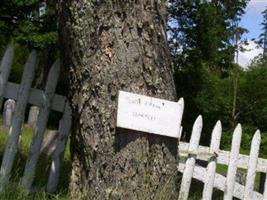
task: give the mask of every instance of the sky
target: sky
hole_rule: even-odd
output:
[[[245,67],[250,63],[251,59],[252,59],[260,53],[262,53],[262,49],[256,48],[257,45],[251,40],[254,38],[258,38],[262,31],[261,28],[262,28],[260,24],[262,23],[263,19],[261,12],[266,8],[267,8],[267,0],[250,0],[246,9],[246,13],[243,16],[241,20],[240,25],[245,28],[247,28],[249,32],[243,36],[248,39],[249,45],[245,48],[249,50],[249,51],[239,53],[239,57],[238,62],[241,66]]]

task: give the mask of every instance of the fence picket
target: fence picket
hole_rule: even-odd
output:
[[[267,176],[265,176],[265,182],[264,187],[263,200],[267,200]]]
[[[178,117],[179,115],[178,123],[177,121],[179,129],[178,134],[178,141],[181,136],[182,132],[182,128],[181,124],[184,110],[184,99],[182,98],[181,97],[178,101],[179,106],[179,110],[177,112]]]
[[[241,140],[242,129],[240,124],[238,124],[234,131],[233,137],[232,140],[231,151],[230,156],[230,160],[227,172],[226,184],[226,188],[224,194],[224,200],[232,200],[233,193],[235,184],[235,179],[237,168],[237,161],[238,159],[240,146]]]
[[[181,126],[180,129],[178,137],[178,138],[179,143],[182,135],[183,127],[184,126]]]
[[[257,160],[258,160],[260,144],[261,140],[261,135],[259,130],[254,134],[253,139],[251,145],[250,156],[248,165],[248,169],[247,174],[245,187],[244,194],[244,200],[249,200],[253,198],[252,193],[254,190],[254,186],[256,174]]]
[[[189,156],[186,162],[185,168],[182,179],[181,184],[179,196],[179,200],[187,200],[189,193],[191,182],[192,177],[196,160],[196,155],[197,155],[200,138],[201,133],[203,124],[202,117],[203,116],[199,116],[196,120],[194,124],[191,137],[188,152],[189,150]]]
[[[6,50],[1,62],[0,69],[0,106],[2,106],[4,94],[8,80],[10,72],[13,59],[14,55],[14,49],[13,44],[10,44]]]
[[[211,158],[207,167],[207,175],[206,180],[204,186],[202,198],[203,199],[207,200],[212,199],[212,195],[214,183],[214,179],[215,177],[217,160],[216,156],[212,157]],[[212,135],[210,146],[210,153],[213,154],[217,155],[218,149],[219,151],[221,137],[222,131],[222,126],[220,121],[218,121],[215,126],[213,130]]]
[[[61,160],[63,159],[64,155],[65,148],[68,137],[69,131],[70,133],[71,121],[71,109],[68,103],[66,103],[65,106],[65,108],[59,128],[59,135],[57,141],[56,148],[53,155],[53,159],[51,164],[49,176],[48,180],[47,187],[46,186],[47,191],[51,193],[55,191],[57,186],[59,177]]]
[[[216,173],[215,175],[214,184],[214,188],[216,188],[220,190],[221,191],[225,191],[226,185],[225,186],[226,177],[223,175]],[[206,176],[202,176],[206,173],[206,168],[202,167],[203,166],[196,165],[194,169],[193,178],[194,178],[202,182],[205,182]],[[233,196],[239,199],[243,199],[244,186],[236,182],[233,194]],[[262,194],[256,191],[253,191],[253,198],[250,200],[262,200]],[[183,162],[179,162],[179,172],[183,173],[185,164]],[[204,198],[203,200],[205,200]]]
[[[39,157],[40,153],[41,146],[46,128],[47,123],[53,97],[54,97],[55,90],[57,85],[57,81],[59,76],[60,68],[59,60],[57,60],[53,65],[50,70],[45,91],[43,95],[43,99],[36,125],[36,127],[34,135],[30,149],[29,156],[27,160],[24,172],[23,182],[25,190],[28,192],[30,192],[34,178],[36,165]]]
[[[23,73],[23,77],[22,80],[18,94],[18,98],[10,130],[9,131],[9,135],[4,154],[0,171],[0,192],[3,191],[3,190],[7,183],[8,183],[14,160],[17,150],[18,146],[18,142],[21,130],[22,125],[24,121],[24,117],[28,98],[30,92],[31,86],[34,76],[35,67],[37,62],[37,57],[36,59],[37,54],[34,50],[29,56],[25,66],[25,69]]]

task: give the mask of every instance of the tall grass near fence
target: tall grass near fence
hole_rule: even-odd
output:
[[[41,155],[37,166],[34,192],[30,195],[25,194],[22,184],[22,178],[26,162],[34,131],[33,128],[23,127],[18,151],[12,171],[12,175],[11,180],[5,191],[0,195],[0,200],[12,200],[16,199],[21,200],[32,199],[37,200],[56,199],[63,200],[68,199],[68,187],[71,167],[69,149],[69,144],[65,152],[64,159],[62,163],[61,174],[58,187],[57,193],[53,194],[49,194],[45,192],[45,188],[50,169],[51,159],[46,157],[45,155]],[[3,155],[5,148],[6,143],[8,136],[8,129],[2,126],[2,120],[0,117],[0,160],[2,160]]]

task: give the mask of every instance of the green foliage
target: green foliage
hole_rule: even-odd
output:
[[[4,1],[0,8],[0,38],[5,38],[5,40],[0,40],[3,42],[1,46],[5,45],[11,40],[12,40],[21,44],[26,45],[30,48],[36,48],[43,49],[53,45],[54,47],[57,43],[58,38],[57,31],[57,24],[55,8],[55,1],[46,1],[46,14],[43,16],[39,16],[39,9],[40,1],[34,0],[12,0],[10,1]]]
[[[45,85],[46,78],[50,68],[58,56],[58,40],[57,25],[56,2],[51,0],[42,1],[32,0],[13,0],[2,2],[0,9],[0,55],[3,53],[8,43],[12,42],[15,44],[16,48],[15,56],[9,81],[20,82],[25,62],[29,53],[33,48],[38,50],[39,63],[33,87],[43,89]],[[45,10],[42,14],[39,10],[42,5]]]
[[[238,1],[225,1],[221,0],[208,2],[199,0],[195,1],[180,1],[172,0],[170,6],[170,15],[169,42],[174,66],[176,71],[175,74],[178,95],[184,97],[186,102],[183,123],[187,138],[190,138],[191,127],[198,114],[203,114],[204,126],[202,142],[208,144],[212,129],[216,121],[220,119],[225,127],[231,128],[235,125],[236,119],[236,99],[238,76],[240,69],[234,63],[234,55],[237,48],[235,40],[240,37],[245,30],[238,26],[239,19],[244,12],[247,2],[246,0]]]
[[[254,62],[249,68],[245,73],[244,71],[240,85],[239,106],[240,113],[239,120],[245,123],[249,123],[258,128],[264,131],[267,130],[267,89],[266,91],[267,85],[267,65],[266,58],[262,57],[254,61]]]
[[[261,135],[262,136],[261,141],[260,156],[264,158],[267,158],[267,132],[265,131],[266,132],[262,132]]]
[[[259,36],[258,42],[257,40],[256,42],[261,46],[262,46],[266,54],[267,48],[267,7],[262,13],[263,18],[263,22],[261,23],[262,27],[262,32]]]
[[[224,73],[232,67],[236,45],[232,42],[238,28],[240,36],[245,30],[236,25],[240,18],[240,17],[244,12],[247,2],[246,0],[238,1],[213,1],[209,3],[197,0],[198,1],[185,1],[187,0],[180,1],[172,0],[170,8],[170,24],[169,31],[171,52],[175,60],[175,64],[182,68],[186,68],[186,64],[196,58],[199,64],[204,62],[210,69]]]
[[[21,81],[24,68],[24,66],[30,53],[30,51],[27,47],[17,44],[15,46],[15,55],[13,59],[13,64],[11,70],[11,72],[9,76],[9,81],[17,83],[20,83]]]
[[[183,125],[185,129],[187,136],[190,137],[191,129],[192,125],[198,114],[202,114],[204,119],[204,129],[202,139],[205,143],[209,143],[209,140],[212,129],[217,120],[221,120],[224,125],[229,124],[229,118],[231,111],[231,90],[228,78],[221,79],[216,75],[212,74],[207,68],[206,66],[200,66],[196,69],[191,67],[188,67],[176,75],[177,80],[176,81],[178,89],[179,95],[184,97],[185,101],[185,114],[183,120]]]

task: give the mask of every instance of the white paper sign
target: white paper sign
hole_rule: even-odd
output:
[[[117,120],[117,127],[135,130],[145,132],[157,134],[167,136],[178,138],[184,106],[183,99],[179,100],[179,102],[174,102],[151,97],[140,95],[122,91],[119,91],[118,105]]]

